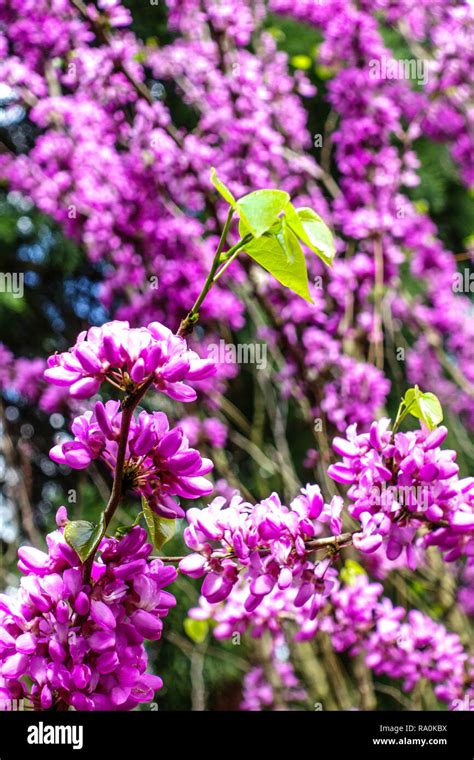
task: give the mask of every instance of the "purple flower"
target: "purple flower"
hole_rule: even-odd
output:
[[[376,521],[369,512],[363,512],[360,516],[362,531],[353,535],[353,543],[356,548],[364,552],[371,553],[377,550],[381,545],[383,541],[383,537],[378,531],[378,527]]]
[[[346,439],[336,438],[334,449],[342,458],[342,462],[331,465],[327,473],[336,481],[348,486],[349,513],[362,524],[363,531],[354,535],[354,545],[363,552],[376,552],[383,540],[388,560],[396,560],[403,550],[410,569],[416,568],[416,553],[415,549],[417,529],[423,525],[430,529],[423,537],[423,546],[437,545],[444,551],[446,560],[450,561],[474,551],[474,480],[470,478],[459,480],[455,451],[440,448],[447,435],[444,425],[430,432],[425,426],[415,432],[391,434],[389,419],[372,422],[369,433],[358,434],[355,425],[347,427]]]
[[[146,532],[137,526],[120,541],[112,538],[103,539],[92,569],[92,584],[84,584],[83,568],[76,554],[65,543],[62,527],[48,536],[49,554],[25,547],[19,550],[20,558],[19,566],[23,573],[18,599],[0,594],[0,701],[27,697],[38,710],[63,704],[81,710],[132,710],[138,703],[152,700],[155,691],[163,686],[161,679],[146,672],[147,658],[144,641],[160,639],[163,619],[176,601],[164,588],[176,578],[176,571],[158,559],[148,560],[153,547],[146,542]]]
[[[130,328],[129,322],[113,321],[98,327],[92,327],[86,332],[80,334],[74,347],[68,352],[51,356],[44,374],[49,383],[68,388],[73,397],[81,399],[88,398],[96,393],[105,380],[128,392],[152,379],[155,388],[176,400],[186,402],[195,400],[196,392],[185,382],[202,380],[215,373],[215,366],[210,359],[200,359],[197,353],[188,349],[185,340],[177,336],[159,322],[152,322],[145,328]]]
[[[156,513],[168,518],[182,517],[184,512],[173,497],[196,499],[211,493],[214,486],[204,476],[211,471],[213,464],[209,459],[202,458],[197,450],[190,448],[186,437],[181,428],[170,429],[168,419],[163,412],[148,413],[143,411],[131,423],[126,452],[124,475],[126,485],[146,498],[149,504]],[[89,411],[74,420],[72,427],[75,438],[53,447],[49,455],[56,462],[67,465],[75,469],[85,469],[93,459],[101,458],[113,471],[115,467],[121,420],[120,403],[115,401],[108,401],[105,405],[101,402],[96,403],[93,411]]]
[[[191,508],[187,513],[188,526],[184,533],[186,544],[195,552],[181,561],[179,568],[182,572],[196,578],[205,575],[201,592],[210,604],[217,604],[229,596],[241,578],[245,579],[246,596],[243,603],[248,613],[254,612],[275,589],[294,589],[294,604],[301,607],[308,603],[311,609],[310,617],[314,618],[336,582],[335,575],[328,560],[315,561],[305,543],[323,531],[323,518],[338,535],[341,526],[339,517],[343,501],[336,497],[330,505],[325,505],[319,487],[315,485],[307,485],[288,507],[281,504],[279,497],[275,494],[255,505],[244,502],[237,493],[227,505],[224,498],[217,498],[205,509]]]

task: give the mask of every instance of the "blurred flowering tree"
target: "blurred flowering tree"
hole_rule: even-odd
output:
[[[39,547],[54,506],[68,502],[71,524],[60,510],[57,530],[49,541],[49,558],[20,548],[20,569],[26,574],[24,610],[2,596],[1,683],[5,699],[22,694],[24,674],[36,681],[30,696],[36,707],[128,708],[151,700],[160,680],[147,674],[143,640],[157,640],[172,597],[161,590],[175,575],[166,561],[149,560],[144,530],[129,524],[140,518],[135,494],[144,498],[142,519],[160,552],[192,499],[183,540],[192,553],[182,560],[168,638],[158,654],[158,670],[170,685],[189,659],[193,706],[202,710],[210,688],[214,705],[221,686],[211,663],[225,661],[229,679],[246,670],[243,709],[468,705],[473,690],[468,645],[473,610],[474,334],[469,263],[472,257],[472,19],[468,2],[309,0],[181,0],[140,8],[113,0],[0,1],[2,179],[4,190],[1,378],[5,501],[1,539],[5,548],[4,585],[13,588],[12,551],[18,538]],[[253,190],[277,188],[285,202],[265,225],[266,208],[254,211],[241,202]],[[105,538],[98,516],[109,501],[110,472],[121,491],[110,516],[127,525]],[[127,408],[117,402],[116,387],[132,399],[127,448],[120,457],[120,431]],[[70,526],[81,517],[100,529],[84,528],[80,543]],[[167,706],[188,705],[189,693],[164,695]],[[165,545],[184,557],[182,532]],[[203,285],[221,266],[223,277],[204,293]],[[217,361],[215,375],[202,370],[211,355]],[[39,633],[56,636],[48,652]],[[210,166],[219,167],[220,180],[209,181]],[[201,499],[212,491],[216,498],[208,508]],[[431,390],[442,402],[447,429]],[[407,433],[414,415],[421,428]],[[153,383],[159,394],[140,394]],[[205,577],[196,587],[185,577]]]

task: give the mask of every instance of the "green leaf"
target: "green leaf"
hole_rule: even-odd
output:
[[[426,598],[427,590],[427,584],[420,580],[411,580],[410,587],[414,593],[423,598]]]
[[[317,76],[323,81],[331,79],[335,73],[335,69],[327,66],[322,65],[318,65],[315,69]]]
[[[422,420],[426,423],[430,430],[434,429],[439,424],[443,421],[443,413],[441,405],[438,398],[433,393],[424,393],[418,400]]]
[[[314,212],[311,208],[306,207],[296,210],[290,202],[285,209],[285,214],[289,225],[302,242],[306,245],[328,265],[331,266],[336,252],[334,240],[331,231],[319,215]]]
[[[284,220],[279,220],[270,231],[259,238],[251,240],[243,249],[246,253],[277,279],[282,284],[306,300],[313,303],[309,292],[305,258],[298,240]],[[241,233],[245,232],[245,228],[241,223]]]
[[[209,628],[209,624],[207,620],[198,620],[188,617],[183,621],[183,626],[186,633],[191,640],[199,644],[204,642],[208,634]]]
[[[290,60],[291,65],[297,69],[306,70],[310,69],[312,64],[312,59],[307,55],[301,54],[293,56]]]
[[[129,533],[130,533],[134,526],[132,525],[120,525],[122,526],[118,526],[115,532],[115,537],[119,539],[123,538],[123,537]]]
[[[144,497],[142,497],[142,508],[152,541],[153,545],[159,550],[170,540],[172,539],[176,531],[176,520],[164,518],[158,515],[152,510]]]
[[[358,576],[362,575],[366,575],[364,568],[358,563],[354,560],[348,558],[340,572],[340,577],[345,584],[350,585],[354,585]]]
[[[122,525],[118,526],[115,532],[115,537],[119,539],[130,533],[132,529],[138,525],[144,513],[140,511],[133,523],[129,525]]]
[[[18,297],[10,292],[0,292],[0,303],[1,307],[9,310],[16,313],[23,313],[27,308],[27,301],[22,297]]]
[[[431,392],[423,393],[417,385],[407,391],[404,397],[403,402],[407,411],[415,417],[422,420],[426,424],[430,430],[432,430],[443,421],[443,413],[441,405],[438,398]]]
[[[276,221],[280,213],[284,210],[290,199],[289,194],[284,191],[276,190],[258,190],[244,196],[237,201],[236,208],[240,215],[241,220],[245,225],[248,231],[252,233],[255,238],[258,238],[266,232]]]
[[[231,206],[235,205],[236,200],[231,192],[224,183],[220,180],[214,167],[212,167],[211,170],[211,177],[210,175],[211,182],[220,194]]]
[[[88,521],[80,520],[67,522],[64,529],[64,537],[68,545],[75,550],[82,562],[84,563],[97,547],[105,531],[105,515],[102,513],[100,521],[98,525]]]

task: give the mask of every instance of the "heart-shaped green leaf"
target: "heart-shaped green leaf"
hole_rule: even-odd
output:
[[[422,413],[422,418],[430,429],[433,429],[443,421],[443,413],[441,405],[438,398],[432,393],[424,393],[418,401],[421,413]]]
[[[415,417],[422,420],[428,427],[431,430],[443,421],[443,413],[441,405],[435,394],[428,392],[423,394],[417,385],[407,391],[403,400],[406,410]]]
[[[298,240],[286,223],[284,219],[274,224],[269,232],[257,239],[253,239],[245,246],[244,251],[278,280],[282,284],[306,300],[313,303],[309,292],[305,258]],[[242,238],[248,231],[241,221],[240,228]]]
[[[336,252],[333,236],[329,228],[317,213],[310,208],[306,207],[296,210],[290,202],[285,209],[285,215],[289,225],[293,231],[305,245],[306,245],[328,265],[331,266]]]
[[[358,576],[366,574],[364,568],[357,562],[349,558],[346,561],[344,565],[340,572],[340,577],[342,581],[348,585],[355,585]]]
[[[255,191],[239,199],[236,204],[236,209],[240,215],[241,220],[254,237],[258,238],[269,230],[290,200],[289,194],[284,191],[268,189]]]
[[[209,629],[209,624],[207,620],[199,620],[188,617],[184,619],[183,625],[184,629],[189,638],[194,642],[199,644],[204,642],[207,636]]]
[[[68,521],[64,528],[64,537],[68,545],[76,551],[83,564],[97,547],[105,531],[105,517],[102,513],[101,519],[98,525],[91,522],[82,520],[74,521]]]
[[[224,183],[220,180],[214,167],[212,167],[210,176],[211,182],[217,190],[222,197],[232,206],[234,206],[236,200],[231,192]]]
[[[153,545],[159,550],[170,540],[172,539],[176,531],[176,520],[164,518],[156,514],[150,507],[146,499],[142,496],[142,508],[152,541]]]

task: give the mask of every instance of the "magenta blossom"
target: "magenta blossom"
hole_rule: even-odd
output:
[[[45,378],[55,385],[68,387],[71,396],[83,399],[95,394],[105,380],[128,392],[150,380],[156,389],[179,401],[186,402],[195,400],[197,392],[184,382],[204,380],[215,372],[215,364],[209,359],[201,359],[197,353],[187,348],[186,341],[158,322],[152,322],[145,328],[130,328],[129,323],[124,321],[111,321],[99,327],[92,327],[80,334],[74,347],[68,352],[53,355],[48,360],[48,367],[45,371]]]
[[[125,458],[124,477],[125,484],[146,498],[148,503],[155,512],[166,518],[183,517],[184,512],[173,497],[195,499],[211,493],[213,488],[211,482],[204,477],[213,467],[211,460],[203,458],[197,450],[189,447],[188,440],[181,428],[170,429],[167,417],[163,412],[148,413],[143,411],[131,423]],[[96,403],[93,411],[89,411],[74,420],[72,430],[75,436],[74,440],[59,444],[52,448],[50,455],[54,462],[68,465],[74,469],[85,469],[93,459],[101,458],[114,472],[116,462],[122,415],[119,402],[109,400],[105,405],[101,402]]]
[[[224,498],[218,497],[205,509],[190,509],[187,514],[189,524],[184,533],[186,544],[195,552],[182,560],[179,567],[182,572],[196,578],[206,575],[200,593],[212,604],[222,601],[229,595],[241,576],[239,571],[243,568],[248,590],[245,599],[245,608],[250,613],[257,609],[264,599],[274,588],[285,589],[291,587],[295,590],[294,605],[299,608],[308,603],[311,609],[310,615],[314,618],[334,585],[335,578],[329,557],[316,561],[306,543],[324,530],[318,519],[322,515],[339,534],[341,501],[337,496],[329,505],[325,505],[319,487],[308,485],[288,508],[281,503],[277,494],[273,493],[270,497],[255,505],[244,502],[237,493],[227,505]],[[212,548],[216,542],[220,549]]]
[[[279,641],[284,631],[292,631],[296,641],[312,640],[319,629],[329,636],[335,652],[346,652],[352,656],[363,656],[368,667],[378,675],[382,674],[401,681],[404,690],[410,691],[419,683],[431,683],[435,696],[452,710],[461,709],[460,704],[474,704],[474,671],[458,635],[447,630],[445,626],[416,610],[408,612],[401,607],[394,606],[390,599],[382,596],[384,587],[379,583],[372,583],[365,574],[360,574],[348,584],[335,583],[325,600],[324,614],[313,619],[310,600],[300,607],[295,606],[296,588],[281,589],[277,586],[266,596],[255,611],[249,612],[246,606],[247,589],[244,582],[237,584],[224,602],[211,604],[204,596],[200,596],[199,605],[188,612],[193,619],[217,621],[213,634],[219,639],[229,639],[237,633],[242,635],[248,631],[254,638],[269,637],[274,644]],[[271,704],[271,690],[266,690],[260,694],[260,703]],[[246,700],[245,709],[261,709],[252,701]]]
[[[474,554],[474,478],[459,479],[455,451],[440,448],[448,433],[444,425],[430,432],[425,426],[414,432],[392,434],[389,418],[373,423],[368,433],[358,434],[356,425],[347,427],[346,438],[334,438],[333,448],[343,461],[329,466],[328,473],[334,480],[348,487],[349,513],[362,523],[363,531],[354,536],[354,545],[363,552],[375,552],[383,542],[388,560],[396,560],[405,549],[408,564],[413,570],[416,565],[415,539],[418,527],[425,526],[429,529],[423,539],[423,546],[438,545],[445,553],[445,560],[452,561],[464,554]]]
[[[146,542],[146,532],[138,526],[120,541],[112,538],[103,539],[93,565],[91,583],[83,583],[83,568],[78,557],[65,541],[62,527],[47,537],[48,555],[31,547],[19,548],[19,568],[23,572],[18,599],[0,594],[0,701],[28,698],[37,710],[70,705],[78,710],[131,710],[141,702],[149,702],[162,684],[161,678],[146,672],[147,658],[144,641],[160,639],[163,624],[162,619],[175,604],[175,598],[163,589],[175,579],[176,571],[158,559],[148,560],[153,547]],[[65,511],[63,506],[58,512],[58,524],[64,525]]]

